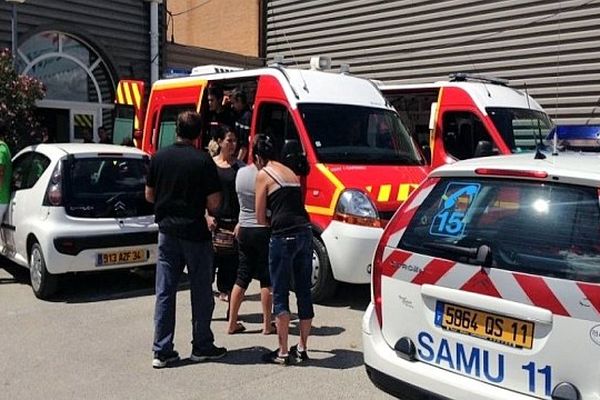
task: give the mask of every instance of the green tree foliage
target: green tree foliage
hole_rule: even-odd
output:
[[[8,133],[7,134],[6,142],[14,153],[31,142],[40,128],[40,124],[35,115],[35,102],[43,98],[45,94],[45,87],[41,81],[32,77],[18,74],[13,67],[11,52],[7,49],[0,49],[0,124],[4,125]]]

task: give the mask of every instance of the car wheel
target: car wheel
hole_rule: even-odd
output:
[[[313,252],[312,263],[311,286],[311,291],[313,302],[321,302],[331,298],[334,294],[337,287],[337,281],[334,279],[329,260],[326,248],[319,238],[313,236]]]
[[[37,298],[43,299],[47,299],[56,292],[58,285],[58,276],[50,274],[47,269],[41,247],[36,241],[31,248],[29,258],[29,266],[32,290]]]

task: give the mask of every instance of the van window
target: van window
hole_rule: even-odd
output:
[[[152,205],[146,201],[144,193],[148,164],[148,158],[106,157],[72,158],[65,170],[66,202],[65,208],[68,215],[85,218],[114,218],[150,215],[154,212]]]
[[[488,245],[491,251],[490,266],[497,268],[545,276],[600,283],[600,205],[596,188],[554,183],[497,179],[443,178],[437,185],[419,208],[398,245],[401,249],[480,266],[473,256],[467,256],[465,252],[477,253],[481,245]]]
[[[546,138],[553,126],[551,121],[547,114],[539,111],[525,109],[505,108],[486,108],[496,128],[503,138],[508,147],[515,153],[534,150],[536,147],[536,141]]]
[[[445,112],[443,116],[443,138],[444,146],[448,154],[459,160],[469,159],[477,156],[476,153],[477,146],[480,141],[486,141],[492,144],[497,151],[497,147],[487,131],[481,120],[475,114],[468,112]]]
[[[414,142],[401,122],[397,113],[390,110],[360,106],[333,104],[299,104],[302,119],[320,162],[363,164],[404,165],[423,165],[423,159],[417,150]]]
[[[135,110],[133,106],[127,105],[115,105],[115,115],[113,132],[112,139],[112,143],[117,144],[122,144],[127,140],[133,138],[135,115]]]
[[[178,115],[182,112],[187,111],[195,111],[195,105],[189,105],[165,106],[161,111],[159,122],[157,150],[175,143],[176,139],[176,124]]]
[[[271,137],[275,146],[276,154],[281,155],[284,145],[290,141],[296,141],[301,144],[298,132],[292,117],[286,106],[275,103],[263,103],[260,105],[257,123],[257,134],[265,134]]]

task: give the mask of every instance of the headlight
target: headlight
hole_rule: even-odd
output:
[[[344,190],[339,197],[334,218],[335,219],[344,222],[352,224],[379,227],[381,226],[378,213],[370,198],[362,191],[354,189]]]

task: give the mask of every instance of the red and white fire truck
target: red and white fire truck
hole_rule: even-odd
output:
[[[265,68],[249,70],[237,70],[213,66],[195,68],[190,76],[156,81],[153,85],[145,114],[140,147],[151,154],[174,142],[176,117],[182,110],[195,110],[208,119],[207,88],[218,85],[225,93],[235,89],[245,93],[251,105],[252,112],[250,138],[259,133],[269,134],[284,157],[287,148],[300,147],[306,156],[311,168],[306,180],[306,206],[314,232],[314,246],[312,286],[314,300],[322,300],[332,295],[338,282],[369,283],[372,255],[387,221],[428,173],[429,168],[417,145],[402,123],[398,115],[371,81],[342,73],[287,68],[276,64]],[[207,144],[198,142],[199,149]]]
[[[533,150],[544,139],[553,127],[552,121],[541,107],[528,93],[508,87],[508,81],[461,73],[450,75],[450,80],[431,83],[390,85],[380,84],[380,89],[386,98],[395,108],[410,132],[414,134],[433,168],[460,160],[496,154],[509,154]]]

